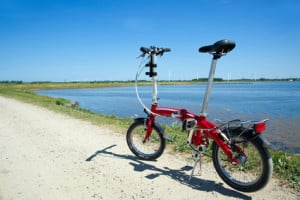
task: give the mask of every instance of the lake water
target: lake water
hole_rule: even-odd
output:
[[[268,123],[268,130],[263,136],[279,149],[291,151],[300,152],[300,82],[257,82],[246,84],[214,84],[212,90],[208,108],[209,119],[212,120],[216,119],[229,120],[238,118],[244,120],[258,120],[266,118],[271,119]],[[137,100],[134,86],[130,87],[123,87],[87,89],[69,89],[43,90],[37,91],[38,94],[43,95],[66,98],[80,103],[80,107],[88,109],[97,113],[129,118],[136,116],[145,116],[143,109]],[[163,106],[185,108],[196,114],[200,113],[206,85],[196,84],[194,85],[158,86],[159,105]],[[151,86],[140,86],[139,89],[141,97],[146,105],[151,105]],[[158,119],[163,122],[170,123],[170,121],[164,121],[164,119]]]

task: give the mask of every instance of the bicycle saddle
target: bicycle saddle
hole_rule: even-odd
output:
[[[234,41],[226,40],[220,40],[212,45],[204,46],[199,48],[199,52],[204,53],[227,53],[231,51],[235,47],[235,43]]]

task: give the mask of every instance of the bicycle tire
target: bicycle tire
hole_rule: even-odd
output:
[[[259,190],[266,186],[272,176],[273,166],[273,162],[268,150],[263,146],[263,140],[259,137],[249,140],[249,139],[237,136],[233,136],[233,139],[237,138],[242,142],[239,144],[243,143],[248,146],[245,146],[243,148],[248,157],[244,163],[237,166],[229,162],[227,156],[223,155],[225,159],[222,160],[222,150],[214,141],[212,149],[213,163],[216,170],[221,179],[230,186],[235,189],[244,192],[254,192]],[[244,179],[244,180],[239,180],[238,176]],[[246,177],[250,179],[248,180],[245,179]],[[253,180],[250,180],[253,176]]]
[[[143,142],[144,138],[146,134],[147,126],[144,120],[143,121],[139,120],[141,121],[136,121],[132,123],[127,132],[126,137],[127,144],[132,153],[134,154],[139,158],[143,160],[154,160],[161,156],[165,148],[166,142],[163,136],[163,134],[161,130],[158,126],[153,123],[152,128],[152,132],[149,138],[146,142]]]

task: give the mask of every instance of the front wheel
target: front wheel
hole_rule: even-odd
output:
[[[144,120],[139,120],[134,122],[129,128],[126,135],[126,138],[129,149],[139,158],[145,160],[154,160],[161,156],[165,148],[165,140],[163,137],[163,133],[161,129],[154,123],[153,122],[152,128],[152,132],[149,138],[145,141],[144,142],[145,135],[146,137],[147,126],[146,119],[142,119]]]
[[[267,149],[263,147],[263,140],[259,137],[254,138],[256,139],[249,140],[246,138],[236,137],[232,139],[235,140],[235,144],[245,153],[246,157],[238,155],[234,150],[236,148],[231,148],[233,155],[240,159],[244,159],[238,164],[233,164],[229,161],[227,157],[221,148],[214,142],[212,155],[213,157],[213,163],[215,168],[217,172],[224,182],[235,189],[245,192],[253,192],[261,189],[267,184],[270,179],[272,175],[273,167],[272,159]]]

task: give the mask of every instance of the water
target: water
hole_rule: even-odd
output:
[[[208,108],[209,120],[219,119],[226,120],[236,119],[249,120],[258,120],[266,118],[271,119],[268,123],[268,130],[263,136],[278,148],[290,151],[300,152],[300,82],[271,82],[259,83],[239,84],[214,84],[212,90]],[[39,94],[54,97],[61,97],[80,102],[80,107],[102,114],[114,115],[120,117],[124,117],[145,116],[142,108],[137,100],[134,86],[130,87],[101,88],[93,89],[72,89],[42,90],[38,91]],[[185,108],[197,114],[200,113],[206,85],[196,85],[158,86],[160,100],[159,103],[163,106]],[[147,106],[151,104],[151,86],[143,86],[139,87],[140,95]]]

